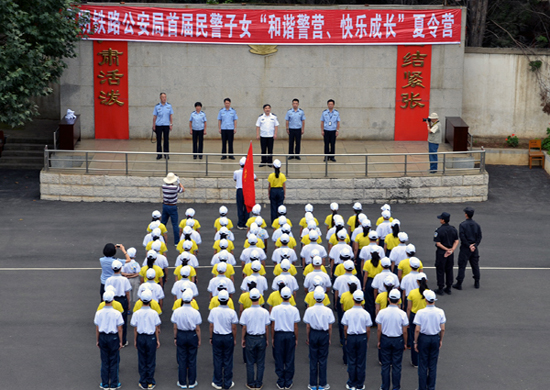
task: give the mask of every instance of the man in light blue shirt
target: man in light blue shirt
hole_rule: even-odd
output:
[[[325,156],[324,161],[330,161],[337,162],[334,156],[335,152],[335,143],[336,139],[339,134],[340,122],[340,116],[338,111],[334,109],[335,102],[332,98],[327,101],[327,110],[323,111],[321,118],[321,133],[324,138],[324,152]],[[332,157],[328,155],[333,155]]]
[[[195,102],[195,111],[192,112],[189,121],[190,134],[192,135],[193,149],[193,153],[198,153],[199,159],[202,159],[203,147],[203,139],[206,134],[207,123],[206,114],[202,110],[202,102]],[[194,154],[193,159],[197,159],[197,154]]]
[[[166,93],[162,92],[160,95],[160,102],[155,106],[153,114],[153,123],[152,130],[156,133],[157,141],[157,160],[162,159],[162,152],[164,148],[164,157],[169,160],[168,152],[169,154],[169,134],[172,130],[172,123],[173,110],[171,105],[167,101]],[[163,149],[161,146],[163,135],[164,137]]]
[[[292,102],[292,108],[288,110],[285,117],[286,123],[286,130],[289,137],[289,155],[291,155],[288,159],[296,159],[301,160],[300,155],[301,137],[304,133],[305,127],[305,115],[303,111],[299,106],[299,101],[296,97]],[[294,144],[296,145],[294,149]]]
[[[224,98],[224,108],[221,109],[218,114],[218,126],[219,132],[222,137],[222,155],[221,159],[224,160],[228,157],[225,153],[229,153],[229,158],[234,160],[233,151],[233,145],[234,135],[236,131],[238,117],[236,112],[231,106],[231,98]],[[228,148],[227,150],[226,145]]]

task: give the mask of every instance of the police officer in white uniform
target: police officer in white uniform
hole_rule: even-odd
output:
[[[380,351],[381,361],[382,366],[381,370],[382,384],[380,390],[390,390],[390,367],[391,369],[391,379],[392,389],[400,389],[401,373],[403,353],[407,346],[407,330],[409,323],[406,313],[399,308],[398,304],[401,294],[398,289],[392,289],[388,295],[390,302],[387,308],[380,311],[376,319],[378,326],[378,347]]]
[[[284,287],[281,292],[282,303],[272,308],[271,314],[270,318],[272,322],[272,340],[273,352],[275,363],[275,371],[278,377],[277,384],[277,389],[290,389],[293,384],[293,380],[295,369],[295,349],[298,343],[298,322],[300,322],[300,314],[298,309],[290,304],[289,301],[292,295],[292,291],[288,287]]]
[[[361,303],[364,299],[364,293],[360,290],[356,290],[353,294],[354,306],[345,312],[342,319],[346,336],[347,362],[347,368],[349,377],[346,388],[349,389],[364,389],[366,362],[368,340],[370,336],[370,328],[373,324],[369,313],[363,308]]]
[[[154,377],[156,362],[156,351],[160,346],[159,334],[161,321],[157,312],[151,309],[150,304],[153,298],[153,293],[149,290],[144,290],[141,294],[141,299],[143,303],[142,308],[133,314],[130,325],[134,326],[134,343],[138,352],[138,363],[140,376],[139,387],[143,389],[153,389],[156,384]]]
[[[119,302],[123,307],[123,313],[122,313],[124,322],[123,329],[123,335],[122,340],[123,346],[128,345],[127,336],[127,317],[130,298],[130,292],[132,287],[128,279],[121,274],[122,264],[120,261],[116,260],[112,262],[112,268],[114,272],[114,275],[108,278],[105,282],[105,286],[111,285],[116,288],[115,295],[115,300]]]
[[[105,305],[103,309],[96,312],[94,320],[96,327],[96,346],[100,349],[101,361],[101,382],[99,387],[103,389],[116,389],[120,387],[119,378],[119,351],[122,347],[122,328],[124,321],[121,313],[112,307],[112,303],[114,299],[114,293],[110,291],[103,292],[103,298]]]
[[[201,333],[200,326],[202,319],[198,310],[194,309],[191,305],[193,298],[193,292],[187,289],[182,295],[183,305],[174,311],[170,320],[174,325],[174,343],[177,348],[178,376],[177,386],[184,389],[194,389],[198,384],[197,379],[197,353],[201,343]]]
[[[212,346],[214,371],[212,386],[217,390],[233,388],[234,384],[232,380],[233,376],[233,355],[236,342],[236,335],[238,319],[236,312],[227,306],[229,295],[227,291],[219,291],[218,298],[220,306],[213,308],[210,312],[208,319],[209,323],[210,342]]]
[[[323,304],[325,297],[324,287],[318,286],[314,292],[315,305],[306,309],[303,320],[307,325],[307,333],[306,344],[309,345],[310,371],[310,376],[308,389],[324,390],[329,388],[327,381],[327,363],[332,329],[332,325],[335,320],[332,310]]]
[[[271,108],[270,104],[264,104],[263,108],[264,114],[260,115],[256,123],[256,129],[257,139],[260,140],[261,146],[261,152],[262,154],[260,167],[267,165],[270,167],[272,166],[272,158],[274,141],[277,137],[279,123],[277,117],[271,113]]]

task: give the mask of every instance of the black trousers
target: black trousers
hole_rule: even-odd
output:
[[[204,130],[193,130],[192,133],[193,153],[195,153],[194,157],[196,158],[198,154],[202,154],[203,152],[203,148]],[[202,160],[202,156],[198,156],[201,158]]]
[[[169,151],[169,140],[170,126],[157,126],[156,125],[155,130],[157,141],[157,153],[161,155],[164,148],[164,153],[168,153]],[[163,149],[161,146],[163,135],[164,136]]]
[[[264,164],[272,164],[272,156],[273,152],[274,138],[272,137],[260,137],[261,149],[261,153],[264,154],[268,154],[268,156],[262,156],[261,159],[261,163]]]
[[[288,154],[293,155],[291,154],[295,154],[299,155],[300,154],[301,146],[301,141],[302,129],[300,128],[297,129],[289,128],[289,149]]]
[[[327,155],[331,154],[334,155],[335,151],[336,131],[330,131],[324,130],[324,154]]]
[[[471,252],[468,246],[462,246],[461,244],[458,260],[458,266],[459,268],[457,278],[457,283],[462,283],[465,277],[465,269],[469,261],[472,270],[474,280],[478,281],[480,280],[479,257],[479,252],[477,248],[474,252]]]
[[[221,129],[222,141],[222,154],[224,155],[228,152],[231,156],[233,153],[233,146],[234,134],[234,130]]]
[[[436,260],[435,265],[436,269],[437,281],[438,288],[442,289],[446,287],[451,288],[453,281],[453,279],[454,253],[447,257],[444,257],[445,251],[438,249],[436,251]]]

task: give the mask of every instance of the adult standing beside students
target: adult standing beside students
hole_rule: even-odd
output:
[[[162,152],[164,148],[164,155],[165,159],[169,159],[169,134],[172,130],[173,122],[172,115],[173,117],[173,110],[171,105],[167,101],[166,93],[162,92],[160,94],[160,102],[155,106],[153,114],[153,121],[152,130],[156,133],[157,143],[157,160],[162,159]],[[161,145],[163,136],[164,140],[163,147]]]
[[[466,207],[464,210],[466,220],[459,225],[459,235],[461,243],[458,261],[459,270],[456,284],[452,286],[460,291],[462,289],[462,285],[465,275],[465,269],[468,262],[470,263],[472,270],[474,281],[474,286],[477,290],[480,286],[479,282],[480,278],[479,259],[479,254],[478,247],[482,238],[481,228],[477,222],[473,221],[474,209],[470,207]]]
[[[292,100],[292,108],[288,110],[285,117],[287,134],[289,135],[289,160],[294,159],[301,160],[300,154],[301,148],[301,137],[304,133],[305,127],[305,115],[302,109],[298,107],[300,101],[296,98]]]
[[[444,212],[436,217],[440,220],[441,226],[435,231],[434,240],[436,248],[436,260],[435,264],[436,270],[438,290],[435,291],[438,295],[451,294],[451,289],[453,278],[454,252],[459,243],[457,229],[453,226],[449,225],[450,217],[450,213]]]
[[[179,220],[177,206],[178,198],[178,194],[185,192],[185,187],[181,184],[178,176],[171,172],[163,179],[164,183],[162,186],[163,202],[161,223],[165,225],[170,217],[172,223],[174,238],[174,242],[176,246],[179,242]]]
[[[224,108],[220,109],[217,119],[218,119],[218,129],[222,139],[222,155],[221,160],[225,160],[228,157],[233,160],[235,159],[233,155],[233,146],[234,134],[236,134],[237,123],[238,117],[236,111],[231,106],[231,98],[224,98]]]
[[[286,176],[280,172],[281,164],[280,160],[276,159],[273,163],[274,168],[274,172],[268,176],[268,195],[270,200],[271,206],[271,225],[278,217],[278,208],[283,205],[286,194]]]
[[[112,263],[117,260],[123,263],[129,263],[131,259],[127,252],[122,244],[117,244],[107,243],[104,248],[103,251],[104,256],[99,259],[101,265],[102,271],[100,278],[101,284],[100,289],[100,293],[101,301],[103,298],[103,294],[105,291],[105,283],[108,278],[114,275],[114,272],[112,268]],[[125,256],[125,260],[115,258],[117,248],[121,250]]]

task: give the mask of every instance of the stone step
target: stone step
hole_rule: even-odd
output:
[[[37,144],[42,145],[43,148],[45,144],[46,145],[53,145],[53,132],[51,137],[29,137],[15,136],[11,136],[7,137],[7,140],[6,145],[11,144],[9,143],[22,144]]]
[[[41,150],[31,150],[11,149],[7,149],[2,152],[2,159],[10,159],[16,157],[27,157],[42,158],[43,160],[44,152]]]
[[[40,164],[36,163],[19,163],[21,162],[16,163],[3,161],[0,158],[0,171],[4,169],[19,169],[30,170],[28,169],[37,170],[41,170],[43,167],[43,163]]]
[[[24,150],[39,151],[43,152],[45,145],[45,144],[23,143],[19,143],[11,142],[11,140],[9,140],[6,144],[4,148],[4,151],[11,150]],[[53,148],[53,144],[49,145],[48,144],[48,148]]]

